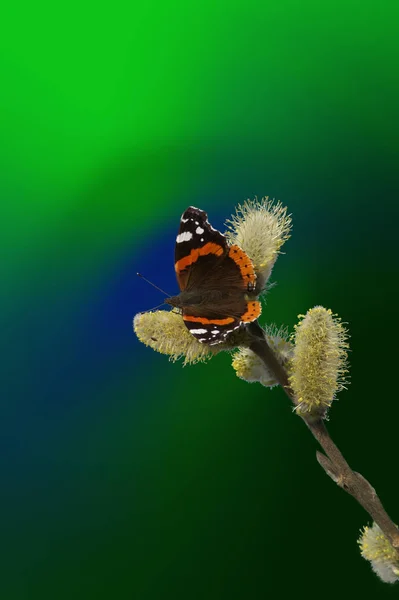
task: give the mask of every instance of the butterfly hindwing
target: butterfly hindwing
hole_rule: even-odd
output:
[[[189,311],[183,311],[183,319],[186,326],[190,332],[198,341],[212,345],[223,342],[227,335],[240,327],[241,321],[237,318],[231,317],[223,318],[219,315],[216,315],[212,318],[207,318],[188,314]]]
[[[191,306],[183,308],[183,319],[186,326],[194,337],[203,343],[207,343],[211,345],[218,343],[223,342],[227,335],[239,328],[241,324],[252,322],[260,316],[261,312],[261,303],[257,300],[249,300],[243,299],[239,304],[240,315],[237,315],[237,308],[233,304],[229,305],[227,309],[223,308],[223,312],[230,316],[225,316],[218,311],[217,308],[202,306],[200,308]],[[238,299],[234,301],[238,304]]]

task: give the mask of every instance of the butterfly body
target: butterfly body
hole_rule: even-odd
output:
[[[252,262],[243,250],[235,245],[229,245],[225,236],[211,226],[206,213],[194,207],[189,207],[181,217],[179,232],[176,239],[175,256],[175,269],[180,290],[180,295],[166,299],[167,303],[182,310],[183,319],[188,329],[200,342],[211,345],[223,342],[228,335],[243,324],[254,320],[261,314],[261,305],[256,296],[256,276]]]

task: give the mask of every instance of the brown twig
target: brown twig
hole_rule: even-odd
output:
[[[336,445],[331,438],[322,419],[315,420],[303,414],[299,414],[326,454],[317,451],[316,456],[319,463],[332,480],[357,500],[383,532],[390,541],[391,545],[399,552],[399,530],[389,517],[371,484],[359,473],[352,470]],[[249,348],[260,357],[268,369],[272,371],[276,379],[295,406],[298,404],[289,383],[288,375],[284,366],[279,362],[267,341],[263,331],[257,322],[253,322],[246,328],[250,336]]]

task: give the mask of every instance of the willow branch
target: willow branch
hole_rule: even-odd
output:
[[[320,419],[316,420],[301,413],[299,414],[326,454],[317,452],[317,460],[327,474],[344,490],[355,498],[380,528],[389,540],[392,546],[399,552],[399,530],[389,517],[371,484],[359,473],[352,470],[339,449],[333,441],[325,425],[324,421]],[[287,372],[284,366],[279,362],[267,341],[263,331],[257,322],[253,322],[247,328],[250,338],[249,347],[264,363],[269,370],[273,372],[274,376],[294,405],[299,405],[290,386]]]

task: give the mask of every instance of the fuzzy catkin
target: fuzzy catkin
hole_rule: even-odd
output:
[[[163,354],[169,355],[171,361],[175,361],[184,357],[184,364],[193,364],[200,361],[205,361],[218,351],[218,346],[210,347],[199,342],[190,333],[185,325],[182,317],[180,313],[172,311],[160,311],[140,313],[135,316],[133,323],[133,327],[138,339],[146,345]]]
[[[371,567],[381,580],[387,583],[394,583],[399,580],[399,556],[397,552],[392,546],[377,524],[373,523],[371,527],[364,527],[358,542],[360,547],[361,555],[371,563]]]
[[[339,319],[330,311],[319,305],[308,311],[305,316],[300,315],[301,320],[295,327],[295,333],[293,337],[295,346],[291,363],[289,381],[297,400],[298,406],[297,410],[301,413],[313,414],[325,417],[328,409],[339,391],[346,385],[348,338],[347,332]]]
[[[258,382],[267,387],[273,387],[279,385],[272,371],[268,368],[260,357],[248,348],[239,348],[237,352],[233,355],[232,365],[238,377],[248,382]],[[283,328],[278,329],[273,326],[269,326],[265,332],[266,338],[268,343],[275,354],[280,364],[285,365],[292,356],[293,346],[287,339],[287,330]]]
[[[278,255],[281,247],[290,236],[291,226],[291,217],[287,213],[287,209],[279,202],[275,203],[267,197],[260,201],[256,199],[247,201],[237,207],[236,212],[226,223],[227,227],[226,236],[230,244],[236,244],[244,250],[253,263],[259,283],[259,289],[264,289]]]

